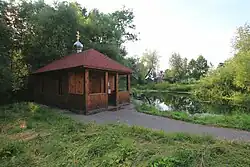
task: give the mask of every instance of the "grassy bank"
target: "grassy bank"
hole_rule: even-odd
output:
[[[142,85],[138,85],[134,87],[137,90],[149,91],[153,91],[170,92],[190,92],[193,88],[194,90],[195,84],[171,84],[167,82],[163,82],[161,83],[154,83]]]
[[[170,118],[194,123],[199,124],[210,125],[222,127],[233,128],[250,131],[250,114],[238,113],[227,115],[223,115],[203,114],[197,114],[191,115],[185,112],[173,111],[170,112],[166,111],[161,111],[156,108],[156,107],[145,104],[136,104],[136,107],[137,111],[149,114],[161,116]]]
[[[160,166],[179,167],[211,166],[215,167],[228,166],[250,166],[250,159],[248,156],[250,153],[250,144],[246,143],[219,141],[207,136],[202,137],[198,136],[192,136],[185,134],[167,134],[137,127],[130,127],[123,125],[110,125],[82,124],[76,122],[71,119],[56,112],[57,110],[45,107],[32,103],[20,103],[6,106],[0,108],[0,125],[1,130],[0,139],[0,155],[1,161],[0,166],[8,167],[9,166],[42,166],[46,167],[51,166],[111,166],[152,166],[156,167]]]

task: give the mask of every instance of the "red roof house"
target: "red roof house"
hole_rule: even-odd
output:
[[[75,53],[52,62],[49,64],[39,69],[33,73],[34,101],[44,104],[57,106],[63,108],[67,108],[82,114],[90,114],[101,110],[105,110],[111,108],[116,108],[124,104],[128,104],[130,101],[130,77],[132,70],[122,65],[101,53],[93,49],[90,49],[83,52]]]

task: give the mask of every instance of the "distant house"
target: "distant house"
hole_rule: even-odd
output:
[[[130,76],[133,71],[99,52],[93,49],[90,49],[82,52],[78,50],[79,53],[75,53],[52,62],[49,64],[39,69],[32,74],[32,82],[34,93],[34,101],[42,104],[51,105],[73,110],[81,114],[90,114],[102,110],[106,110],[112,106],[115,108],[121,105],[130,103]]]
[[[157,76],[156,76],[154,81],[158,83],[159,83],[163,82],[164,76],[164,75],[163,71],[160,71]]]

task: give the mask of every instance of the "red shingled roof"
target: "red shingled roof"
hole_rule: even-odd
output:
[[[86,68],[99,69],[107,70],[112,71],[116,71],[126,73],[132,73],[132,70],[122,65],[108,57],[101,53],[93,49],[90,49],[80,53],[76,53],[68,56],[66,56],[58,60],[54,61],[47,65],[41,68],[34,72],[34,73],[38,73],[50,71],[58,70],[76,67],[82,66]]]

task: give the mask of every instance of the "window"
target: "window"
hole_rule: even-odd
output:
[[[63,81],[62,83],[62,78],[61,76],[58,80],[58,94],[61,95],[63,94],[63,83],[62,85]]]

